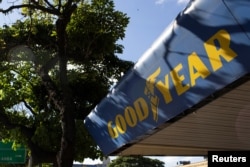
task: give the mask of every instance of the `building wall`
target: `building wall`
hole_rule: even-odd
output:
[[[208,161],[206,160],[207,161],[198,162],[186,165],[181,166],[183,167],[208,167]]]

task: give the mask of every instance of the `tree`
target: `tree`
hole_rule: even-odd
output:
[[[109,167],[164,167],[164,162],[161,161],[156,159],[151,159],[146,157],[140,156],[119,156],[118,158],[112,161],[109,165]]]
[[[11,3],[8,9],[0,9],[3,14],[7,14],[16,9],[22,9],[22,13],[25,18],[24,21],[19,20],[11,26],[5,25],[0,30],[0,57],[1,61],[0,66],[0,124],[1,128],[0,137],[6,139],[25,144],[30,150],[30,160],[31,165],[44,162],[52,162],[54,166],[67,167],[72,166],[73,160],[80,160],[86,157],[96,158],[101,155],[99,149],[93,142],[83,126],[83,120],[88,114],[107,92],[113,82],[121,77],[121,73],[131,67],[132,63],[120,60],[115,54],[122,52],[122,46],[115,43],[124,37],[124,32],[128,22],[128,17],[124,14],[118,11],[114,10],[114,3],[110,0],[94,0],[90,1],[78,0],[56,0],[52,1],[44,0],[25,0],[20,4]]]

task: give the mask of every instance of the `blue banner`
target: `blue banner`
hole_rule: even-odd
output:
[[[246,14],[244,16],[248,19],[240,19],[242,14],[243,7],[245,11],[250,9],[250,3],[246,0],[229,1],[209,0],[196,0],[190,2],[186,9],[181,12],[169,27],[165,31],[153,45],[139,60],[135,65],[97,106],[88,116],[85,120],[85,125],[105,155],[107,155],[126,145],[142,139],[146,135],[153,133],[156,128],[190,108],[205,99],[209,96],[245,75],[249,73],[250,69],[248,62],[250,62],[250,43],[249,39],[250,25],[250,15]],[[233,8],[237,6],[237,10]]]

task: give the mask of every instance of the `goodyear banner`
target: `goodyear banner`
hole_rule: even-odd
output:
[[[153,133],[156,128],[190,108],[205,99],[209,96],[250,72],[250,42],[249,38],[250,26],[250,15],[244,14],[250,7],[250,2],[246,0],[229,1],[209,0],[198,0],[190,2],[186,9],[180,13],[174,21],[153,45],[124,77],[96,107],[88,116],[85,120],[85,125],[103,152],[107,155],[126,145],[142,139],[146,135]]]

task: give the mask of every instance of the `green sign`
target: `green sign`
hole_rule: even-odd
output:
[[[12,144],[14,143],[6,143],[0,142],[0,164],[24,164],[26,160],[26,151],[25,147],[22,146],[15,149],[16,150],[12,149]]]

